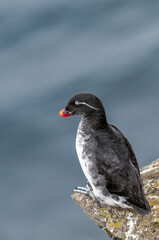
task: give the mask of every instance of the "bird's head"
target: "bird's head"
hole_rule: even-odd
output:
[[[85,117],[89,116],[93,114],[99,113],[104,111],[104,108],[100,100],[94,95],[90,93],[79,93],[75,95],[69,100],[69,101],[65,108],[60,111],[59,114],[62,117],[68,117],[74,115],[78,115],[85,116]]]

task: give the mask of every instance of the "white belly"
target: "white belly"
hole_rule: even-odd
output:
[[[84,152],[84,144],[90,139],[90,135],[85,135],[82,130],[81,127],[82,127],[81,124],[82,126],[82,121],[81,121],[78,128],[76,139],[76,149],[80,164],[82,169],[84,173],[84,174],[91,185],[92,185],[92,179],[91,174],[89,170],[89,168],[90,168],[92,164],[90,158],[91,156],[90,155],[86,155]]]

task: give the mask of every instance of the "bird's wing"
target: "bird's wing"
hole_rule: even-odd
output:
[[[144,196],[139,170],[138,164],[135,155],[131,146],[127,139],[124,136],[115,126],[111,126],[121,133],[123,138],[125,142],[125,148],[122,152],[117,150],[116,145],[105,144],[105,147],[101,146],[100,148],[101,143],[99,140],[97,148],[98,150],[96,153],[96,163],[98,170],[99,175],[105,176],[105,186],[110,193],[115,194],[126,197],[129,202],[133,204],[142,208],[146,208],[147,202]],[[112,142],[113,144],[113,139]]]
[[[113,193],[117,192],[121,192],[124,189],[127,182],[128,174],[126,170],[128,163],[128,161],[122,161],[124,160],[123,158],[121,162],[121,159],[116,150],[110,143],[105,140],[104,142],[99,138],[98,137],[95,153],[95,159],[96,159],[95,163],[98,170],[98,174],[102,176],[104,176],[105,181],[105,185],[109,192]]]
[[[105,180],[105,181],[100,184],[104,184],[109,193],[114,194],[125,197],[129,203],[139,207],[142,208],[146,208],[147,202],[144,196],[144,194],[142,188],[140,176],[135,166],[131,163],[127,164],[123,164],[118,157],[114,151],[112,154],[113,158],[109,160],[108,156],[107,156],[103,154],[103,157],[99,156],[99,154],[96,160],[96,164],[98,169],[98,174],[104,176]],[[111,156],[110,154],[109,152],[109,156]]]
[[[111,127],[116,129],[123,137],[125,141],[125,143],[127,147],[129,150],[130,155],[130,159],[133,165],[134,165],[140,175],[140,173],[138,163],[134,152],[132,147],[129,141],[128,140],[118,128],[113,125],[110,125]]]

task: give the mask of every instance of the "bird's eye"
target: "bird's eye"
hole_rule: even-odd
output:
[[[75,101],[75,105],[79,105],[79,102],[77,101]]]

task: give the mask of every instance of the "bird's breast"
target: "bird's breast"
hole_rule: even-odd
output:
[[[93,157],[92,146],[93,145],[91,135],[85,133],[83,129],[83,126],[82,121],[79,125],[76,138],[76,149],[80,164],[83,171],[86,177],[91,184],[93,181],[94,176],[96,175],[96,171],[97,171],[94,165]]]

